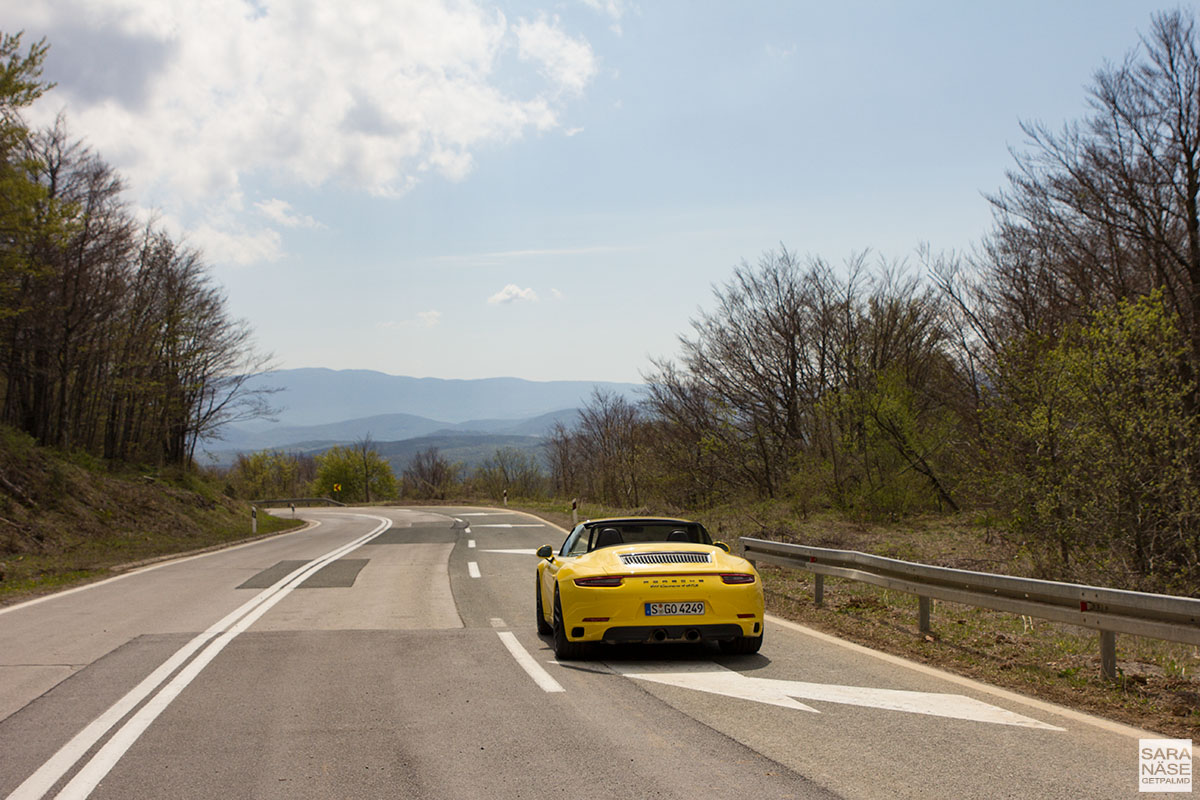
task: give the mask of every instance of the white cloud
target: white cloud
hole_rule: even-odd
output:
[[[183,236],[187,243],[199,248],[207,261],[241,266],[278,260],[283,255],[282,238],[278,231],[268,228],[249,230],[231,225],[216,225],[203,221],[186,232],[186,237],[176,231],[175,236]],[[164,224],[170,231],[178,227],[167,220]]]
[[[609,17],[612,22],[611,29],[619,35],[622,33],[620,22],[626,10],[627,4],[624,0],[581,0],[584,4],[596,11]]]
[[[435,310],[430,310],[417,313],[414,319],[398,321],[392,320],[378,323],[376,327],[382,330],[391,330],[407,328],[432,328],[438,325],[442,316],[442,312]]]
[[[208,209],[229,210],[254,175],[270,176],[276,184],[337,185],[377,195],[399,195],[430,174],[458,181],[471,172],[479,148],[557,127],[560,98],[581,92],[596,71],[589,43],[564,31],[556,18],[510,23],[497,7],[470,0],[357,0],[349,5],[310,0],[40,0],[6,8],[5,26],[51,43],[46,76],[59,84],[35,109],[30,121],[46,125],[65,104],[71,129],[123,173],[142,205],[159,207],[194,231],[222,226]],[[310,223],[274,199],[257,207],[276,225],[292,227]],[[511,67],[534,71],[533,80],[515,81],[498,73]]]
[[[536,248],[468,254],[439,256],[435,260],[440,263],[447,263],[465,266],[495,266],[517,260],[525,260],[530,258],[587,256],[596,254],[626,252],[642,249],[636,246],[616,245],[591,245],[586,246],[563,248]]]
[[[265,216],[277,224],[291,228],[323,228],[324,226],[310,216],[295,213],[290,203],[278,198],[268,201],[256,203],[255,207]]]
[[[781,46],[768,43],[764,47],[766,55],[769,61],[777,63],[785,62],[791,59],[797,52],[797,46],[794,44],[786,46]]]
[[[515,284],[508,284],[498,293],[490,297],[487,301],[490,304],[510,304],[516,302],[536,302],[538,298],[536,292],[531,288],[527,288],[523,289]]]
[[[521,20],[513,27],[518,43],[518,54],[521,59],[536,62],[543,75],[566,90],[580,93],[596,72],[596,63],[591,49],[587,42],[570,36],[562,31],[558,17],[548,18],[544,14],[534,21]]]
[[[432,328],[439,324],[442,312],[435,310],[420,312],[416,315],[416,324],[421,327]]]
[[[565,299],[565,294],[556,288],[551,288],[551,294],[555,301],[560,301]]]

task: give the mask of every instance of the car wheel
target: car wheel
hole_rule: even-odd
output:
[[[583,658],[587,652],[587,647],[585,643],[569,641],[566,634],[565,626],[559,594],[556,586],[553,613],[553,628],[555,657],[560,660],[573,660]]]
[[[536,589],[536,609],[537,631],[539,635],[551,634],[554,630],[552,626],[546,622],[543,606],[542,593],[539,579],[535,579]]]
[[[722,653],[744,655],[757,653],[761,647],[763,639],[762,635],[755,637],[741,637],[730,640],[725,640],[718,642]]]

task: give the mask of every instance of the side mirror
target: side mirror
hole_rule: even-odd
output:
[[[728,545],[721,541],[717,541],[713,544],[727,553],[730,553],[730,549]]]
[[[540,558],[553,558],[553,549],[551,545],[543,545],[536,551],[536,555]]]

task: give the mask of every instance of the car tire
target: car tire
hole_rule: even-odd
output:
[[[540,579],[535,579],[536,589],[536,609],[537,633],[540,635],[552,634],[554,629],[550,624],[546,622],[543,606],[542,594],[540,582]]]
[[[723,653],[728,654],[745,655],[757,653],[761,647],[763,639],[762,635],[755,637],[741,637],[730,640],[723,640],[719,642],[720,649]]]
[[[580,642],[572,642],[567,638],[559,593],[556,586],[553,613],[553,623],[554,649],[556,660],[572,660],[581,659],[586,656],[588,649],[587,644]]]

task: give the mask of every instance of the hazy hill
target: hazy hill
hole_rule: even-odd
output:
[[[271,399],[272,405],[281,409],[276,423],[258,422],[242,427],[254,433],[282,427],[319,425],[383,415],[406,414],[452,423],[463,423],[471,420],[526,419],[562,409],[582,407],[596,387],[632,398],[639,388],[640,384],[574,381],[537,382],[514,378],[459,380],[397,376],[369,370],[334,370],[322,368],[305,368],[279,371],[250,379],[247,387],[278,389]]]
[[[231,427],[225,431],[225,439],[208,443],[205,459],[222,465],[233,464],[237,453],[271,449],[311,453],[322,452],[332,446],[356,441],[370,435],[379,451],[397,464],[406,464],[413,453],[431,446],[447,449],[446,457],[472,466],[490,456],[499,447],[511,446],[540,452],[541,440],[558,422],[570,428],[578,420],[578,409],[569,408],[525,419],[490,419],[470,420],[456,424],[408,414],[389,414],[311,426],[283,426],[257,432]]]
[[[398,464],[425,447],[445,445],[446,457],[472,465],[491,455],[498,447],[509,446],[540,451],[540,440],[559,422],[571,428],[578,419],[578,409],[587,403],[594,390],[599,389],[636,400],[640,384],[572,381],[536,382],[513,378],[458,380],[396,376],[374,371],[309,368],[284,370],[250,379],[248,389],[275,389],[269,400],[278,410],[277,419],[224,427],[220,439],[205,442],[201,462],[232,465],[237,453],[271,449],[318,453],[334,445],[356,441],[369,435],[376,443],[395,445],[387,456]],[[446,438],[470,433],[473,439]],[[421,439],[416,445],[402,444]]]
[[[430,435],[401,441],[377,443],[376,449],[391,465],[395,474],[399,476],[417,453],[432,447],[438,449],[440,455],[448,461],[461,463],[469,471],[491,457],[501,448],[513,448],[530,454],[540,461],[544,456],[543,439],[539,437],[444,431]]]
[[[288,449],[305,442],[320,442],[333,443],[358,440],[369,434],[376,441],[405,439],[424,435],[449,427],[450,423],[410,414],[384,414],[364,418],[340,420],[317,425],[280,425],[257,431],[231,426],[223,430],[223,438],[210,444],[212,450],[253,451],[268,449]]]

